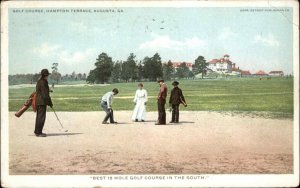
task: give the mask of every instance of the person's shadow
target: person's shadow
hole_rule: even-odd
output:
[[[194,123],[196,122],[190,121],[179,121],[179,123]]]
[[[84,133],[48,133],[47,136],[69,136],[82,134]]]
[[[47,138],[49,136],[70,136],[82,134],[84,133],[48,133],[46,134]],[[34,134],[33,136],[35,136]]]

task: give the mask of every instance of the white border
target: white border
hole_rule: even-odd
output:
[[[299,185],[299,5],[297,1],[199,1],[190,1],[186,2],[180,1],[106,1],[48,1],[44,2],[36,1],[8,1],[1,4],[1,182],[3,187],[42,187],[76,187],[91,187],[95,186],[108,187],[124,186],[129,187],[141,187],[141,181],[105,181],[91,180],[91,175],[43,176],[13,176],[8,174],[8,107],[8,40],[8,8],[34,8],[57,7],[140,7],[265,7],[270,5],[274,7],[280,7],[284,6],[293,7],[293,21],[298,27],[294,25],[293,35],[294,39],[293,49],[294,77],[294,174],[278,175],[224,175],[204,174],[205,178],[201,180],[187,181],[163,180],[165,181],[144,181],[142,187],[168,186],[185,187],[196,187],[201,186],[210,187],[214,186],[219,187],[250,187],[293,187]]]

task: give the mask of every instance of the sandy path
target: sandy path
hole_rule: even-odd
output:
[[[35,137],[33,133],[35,118],[35,113],[27,112],[20,118],[14,117],[14,113],[9,113],[10,136],[9,140],[10,174],[144,174],[161,173],[168,174],[179,173],[183,174],[210,173],[224,173],[228,174],[241,173],[293,173],[293,121],[245,117],[239,115],[233,116],[210,112],[181,112],[181,123],[177,125],[155,126],[154,122],[158,114],[154,112],[147,113],[149,122],[141,123],[131,122],[129,118],[132,113],[127,111],[115,112],[116,120],[121,123],[117,125],[101,125],[104,112],[57,112],[68,133],[59,132],[60,127],[53,113],[48,113],[44,131],[49,136],[45,138]],[[167,120],[171,115],[167,113]]]

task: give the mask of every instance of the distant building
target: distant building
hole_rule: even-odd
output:
[[[236,63],[232,63],[232,73],[231,71],[230,75],[242,76],[241,75],[242,70],[238,67],[236,67]]]
[[[260,70],[253,75],[258,76],[267,76],[269,75],[262,70]]]
[[[224,58],[216,59],[214,59],[208,62],[209,64],[208,69],[209,67],[210,71],[220,73],[232,73],[232,67],[233,63],[229,60],[229,56],[230,55],[226,54],[222,57]]]
[[[241,77],[250,77],[252,75],[249,70],[247,71],[241,71]]]
[[[174,66],[175,70],[180,67],[180,66],[182,63],[186,63],[186,65],[189,69],[191,72],[193,68],[193,63],[187,62],[172,62],[173,64],[173,68]]]
[[[269,74],[271,76],[281,76],[279,77],[283,76],[284,76],[284,75],[283,71],[270,71]]]
[[[222,58],[218,59],[213,59],[210,61],[208,61],[208,73],[212,73],[213,72],[221,74],[224,74],[232,76],[245,77],[260,76],[258,77],[276,76],[280,77],[284,75],[283,71],[271,71],[268,73],[262,70],[260,70],[253,74],[248,70],[243,70],[236,66],[236,63],[234,63],[228,58],[231,57],[227,54],[225,54]],[[178,68],[184,63],[186,64],[190,71],[193,71],[193,66],[194,64],[190,62],[176,62],[172,62],[173,66],[173,68],[177,69]]]
[[[236,63],[232,63],[232,73],[241,73],[242,71],[243,70],[239,69],[239,67],[236,67]]]

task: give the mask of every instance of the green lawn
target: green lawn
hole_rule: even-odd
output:
[[[234,111],[241,112],[269,112],[285,114],[289,116],[293,116],[293,78],[272,78],[271,80],[255,78],[230,78],[232,79],[212,80],[181,80],[179,87],[183,90],[188,106],[187,108],[181,107],[181,110],[202,111],[215,111],[230,112]],[[99,104],[99,100],[102,95],[116,87],[119,89],[119,93],[114,100],[113,107],[116,110],[132,110],[134,106],[132,102],[135,91],[137,88],[137,83],[121,83],[119,84],[113,84],[106,86],[82,86],[78,87],[74,86],[56,87],[51,95],[55,109],[58,111],[96,111],[101,110]],[[9,111],[17,111],[22,105],[34,89],[34,87],[30,88],[9,89]],[[156,97],[160,86],[154,82],[145,82],[144,85],[148,92],[149,100],[147,107],[147,111],[156,111]],[[172,87],[171,82],[166,82],[170,91]]]

